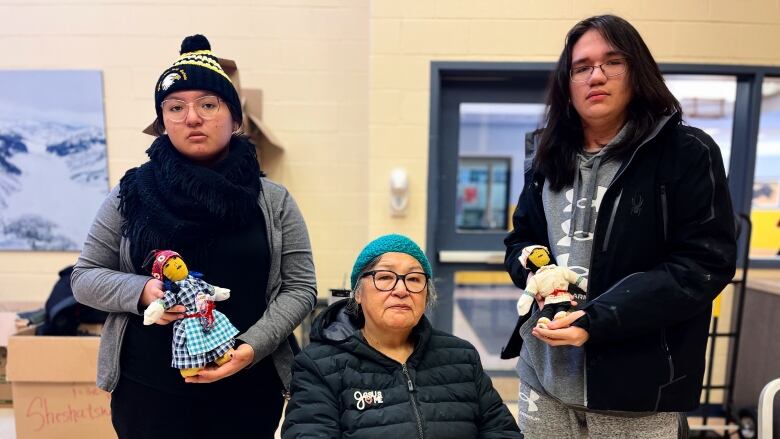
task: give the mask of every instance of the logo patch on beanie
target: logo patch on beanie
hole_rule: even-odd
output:
[[[175,82],[182,79],[187,80],[186,74],[183,69],[179,69],[168,74],[161,80],[159,85],[158,90],[164,91],[171,87]]]

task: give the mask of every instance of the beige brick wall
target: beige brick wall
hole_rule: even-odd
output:
[[[725,0],[635,0],[631,1],[563,0],[530,1],[526,0],[372,0],[370,15],[370,149],[369,170],[370,236],[400,230],[423,244],[426,238],[427,180],[429,137],[429,93],[431,61],[557,61],[566,33],[578,21],[592,15],[612,13],[625,17],[635,25],[659,62],[780,65],[780,50],[776,47],[780,37],[780,3],[776,0],[733,1]],[[386,213],[389,196],[386,188],[389,170],[398,166],[406,167],[411,177],[411,201],[408,217],[392,218]],[[723,383],[727,353],[726,340],[717,342],[713,373],[715,383]],[[728,290],[723,299],[723,316],[730,315],[732,295]],[[510,383],[505,398],[515,399],[516,384]],[[727,329],[729,319],[722,319],[719,326],[721,330]],[[722,400],[722,393],[713,394],[713,401]]]
[[[430,62],[435,60],[460,61],[555,61],[560,53],[566,32],[579,20],[592,15],[611,13],[623,16],[637,27],[657,59],[662,62],[711,63],[780,65],[780,50],[776,47],[780,37],[780,3],[776,0],[733,1],[729,0],[612,0],[551,0],[541,1],[519,0],[372,0],[370,14],[370,92],[371,106],[370,129],[370,215],[369,234],[374,235],[394,230],[408,233],[422,244],[425,240],[428,156]],[[389,196],[386,188],[389,169],[404,165],[411,176],[411,204],[407,218],[392,218],[386,213]]]
[[[160,71],[172,62],[183,36],[198,32],[208,35],[217,54],[238,61],[243,86],[265,90],[265,119],[286,149],[274,177],[290,188],[306,216],[313,242],[321,294],[340,284],[360,246],[370,237],[393,231],[406,233],[424,244],[426,212],[430,62],[434,60],[461,61],[550,61],[557,58],[566,31],[580,18],[609,11],[625,16],[639,28],[659,61],[780,65],[780,6],[776,0],[745,1],[713,0],[598,1],[572,0],[225,0],[43,0],[32,2],[0,0],[0,47],[4,48],[0,69],[97,69],[103,71],[110,180],[114,185],[127,169],[142,163],[150,138],[139,132],[152,119],[152,87]],[[0,257],[0,300],[44,300],[54,282],[57,270],[75,260],[75,253],[1,252]],[[397,166],[409,171],[411,200],[407,217],[395,218],[389,215],[388,173]]]
[[[369,4],[362,0],[228,0],[224,1],[186,0],[131,1],[127,0],[43,0],[34,2],[0,1],[0,45],[5,53],[0,59],[0,69],[95,69],[103,71],[110,183],[114,186],[128,168],[142,164],[151,138],[140,132],[154,117],[152,88],[160,72],[175,60],[182,37],[195,33],[205,33],[217,55],[238,61],[242,86],[265,90],[264,118],[286,149],[281,164],[274,177],[288,186],[305,214],[313,243],[321,295],[327,288],[341,285],[343,275],[350,267],[356,250],[368,237],[365,210],[367,188]],[[46,300],[59,269],[75,261],[77,253],[0,252],[0,300]]]

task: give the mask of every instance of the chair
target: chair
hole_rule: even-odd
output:
[[[768,383],[763,389],[759,397],[758,414],[758,439],[773,439],[773,430],[774,400],[776,395],[780,390],[780,377]]]

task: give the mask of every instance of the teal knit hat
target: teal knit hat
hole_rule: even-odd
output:
[[[358,256],[353,266],[351,277],[351,286],[353,291],[358,281],[358,275],[367,264],[377,257],[389,252],[396,252],[408,254],[416,259],[420,264],[428,277],[432,277],[432,271],[430,263],[424,253],[416,243],[407,237],[399,234],[388,234],[375,239],[365,246]]]

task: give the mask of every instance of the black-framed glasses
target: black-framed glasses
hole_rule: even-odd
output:
[[[215,117],[219,111],[220,107],[220,100],[217,96],[207,95],[196,99],[189,103],[182,100],[174,99],[166,99],[161,104],[162,113],[163,117],[173,122],[181,122],[185,120],[191,105],[199,116],[206,121]]]
[[[602,64],[598,65],[584,65],[575,67],[570,70],[570,77],[572,82],[579,83],[584,83],[589,80],[596,68],[600,68],[603,73],[606,77],[614,77],[619,76],[625,73],[627,69],[627,58],[617,58],[609,60]]]
[[[389,270],[374,270],[364,273],[363,277],[370,276],[373,278],[373,282],[376,289],[383,292],[392,291],[396,286],[399,279],[402,280],[408,292],[413,293],[419,293],[423,291],[427,285],[428,277],[424,272],[412,272],[401,275]]]

